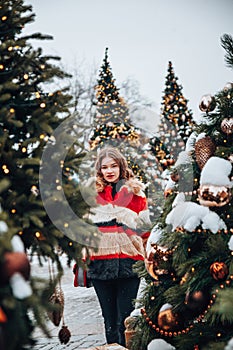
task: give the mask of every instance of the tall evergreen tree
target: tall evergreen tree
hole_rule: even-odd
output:
[[[233,83],[228,83],[217,95],[202,98],[200,108],[203,113],[203,123],[197,126],[186,145],[186,149],[180,153],[173,168],[177,173],[177,183],[167,201],[162,217],[156,222],[148,242],[147,251],[147,271],[141,267],[141,274],[145,276],[148,283],[141,301],[143,315],[138,318],[137,330],[133,343],[132,349],[147,350],[147,345],[151,342],[150,349],[157,349],[158,345],[164,343],[167,349],[172,346],[178,350],[208,350],[213,349],[224,350],[232,347],[233,335],[233,314],[232,257],[233,245],[232,226],[233,222],[232,197],[232,182],[233,170],[232,165],[233,143]],[[226,57],[232,64],[233,46],[233,40],[231,36],[226,35],[222,37],[222,45],[227,51]]]
[[[151,149],[157,158],[163,169],[169,167],[176,159],[179,152],[183,149],[188,138],[192,131],[194,123],[191,110],[187,107],[188,101],[184,96],[182,92],[183,88],[182,85],[178,84],[178,79],[175,75],[171,60],[168,64],[168,73],[166,77],[165,86],[162,99],[161,116],[158,133],[159,141],[154,138],[151,139]]]
[[[94,119],[93,128],[90,138],[90,146],[91,150],[95,150],[108,144],[110,144],[118,148],[126,158],[129,166],[137,177],[147,186],[146,190],[148,197],[148,201],[152,216],[157,214],[161,207],[153,205],[156,201],[157,190],[160,186],[158,180],[158,172],[155,165],[154,158],[149,149],[149,137],[145,131],[135,126],[130,117],[128,107],[121,96],[119,90],[116,85],[113,76],[108,57],[108,49],[106,49],[104,59],[100,69],[99,78],[96,87],[96,115]],[[92,158],[89,168],[94,168],[90,165],[94,163]]]
[[[88,211],[89,205],[83,200],[81,188],[74,181],[74,175],[84,156],[82,144],[77,141],[81,133],[78,129],[77,119],[70,115],[69,109],[72,98],[65,89],[61,90],[52,88],[54,82],[67,76],[56,64],[60,58],[43,55],[41,48],[34,49],[31,43],[32,39],[44,40],[52,38],[38,33],[23,37],[23,27],[34,20],[31,6],[25,5],[23,0],[8,0],[0,2],[0,142],[1,163],[0,184],[1,221],[0,230],[0,312],[2,316],[0,323],[0,337],[1,349],[14,350],[24,349],[26,344],[33,344],[32,333],[34,326],[40,325],[46,333],[45,320],[46,311],[49,306],[48,299],[54,285],[49,288],[48,281],[43,285],[34,278],[30,278],[30,265],[27,254],[37,254],[41,263],[49,258],[56,263],[59,272],[58,280],[62,273],[62,266],[60,262],[60,251],[66,252],[68,264],[73,259],[81,263],[81,249],[91,243],[91,236],[96,231],[91,225],[85,226],[84,220],[79,220],[79,226],[73,224],[78,221],[76,216],[64,217],[62,210],[64,206],[62,201],[65,197],[68,207],[81,218]],[[60,223],[48,213],[50,209],[54,212],[57,207]],[[61,132],[55,132],[62,123]],[[33,317],[29,316],[31,310]],[[60,169],[60,173],[55,170]]]
[[[123,153],[126,157],[130,166],[135,174],[144,182],[146,182],[145,174],[138,163],[141,142],[140,130],[134,126],[129,116],[129,111],[127,105],[124,100],[120,95],[113,76],[108,57],[108,48],[106,48],[103,63],[100,69],[99,76],[96,87],[96,115],[94,119],[94,126],[90,140],[90,146],[91,150],[101,147],[108,142],[117,146]]]
[[[139,137],[138,132],[132,123],[129,117],[129,111],[124,99],[120,97],[119,90],[116,85],[113,76],[108,57],[108,47],[105,51],[105,56],[99,72],[99,79],[97,80],[96,91],[96,114],[94,120],[94,127],[93,134],[90,139],[90,143],[91,149],[93,149],[100,144],[105,142],[106,140],[119,139],[126,139],[128,142],[137,145]]]
[[[119,94],[119,90],[116,85],[112,72],[108,58],[108,47],[105,51],[105,56],[99,74],[99,79],[97,80],[96,91],[97,105],[96,124],[106,124],[109,122],[117,123],[121,122],[126,123],[129,119],[128,110],[127,106]]]

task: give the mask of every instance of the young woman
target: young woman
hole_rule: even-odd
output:
[[[139,279],[136,273],[134,273],[132,267],[137,260],[144,260],[144,246],[143,241],[149,235],[142,230],[143,223],[150,225],[149,211],[147,205],[147,200],[143,190],[144,186],[141,182],[134,177],[133,173],[128,167],[127,162],[123,155],[115,148],[108,147],[103,149],[99,152],[96,164],[96,171],[97,207],[93,209],[92,221],[98,226],[101,236],[98,246],[98,251],[91,252],[91,260],[88,272],[99,300],[104,319],[106,339],[108,344],[113,343],[117,343],[124,346],[125,344],[124,329],[124,321],[134,308],[133,301],[136,297],[139,285]]]

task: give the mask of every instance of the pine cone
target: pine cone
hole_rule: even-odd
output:
[[[67,344],[69,342],[71,335],[71,334],[67,326],[63,325],[60,331],[59,332],[58,336],[61,344],[64,344],[62,343]]]
[[[63,314],[64,308],[64,294],[61,288],[58,288],[56,287],[54,292],[49,299],[49,301],[51,304],[56,306],[56,309],[52,311],[48,311],[48,316],[55,326],[59,326]]]
[[[200,169],[202,170],[202,169],[209,158],[214,155],[216,147],[216,146],[209,135],[205,137],[200,139],[195,143],[195,147],[196,161]]]

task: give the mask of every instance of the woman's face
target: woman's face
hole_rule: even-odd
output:
[[[109,157],[104,157],[101,164],[101,173],[103,174],[104,180],[110,183],[114,183],[118,181],[119,179],[120,173],[120,169],[119,165],[113,158]]]

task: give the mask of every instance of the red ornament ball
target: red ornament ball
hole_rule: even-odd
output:
[[[0,267],[0,276],[1,284],[4,284],[8,282],[10,277],[16,272],[21,273],[23,277],[27,280],[29,279],[30,273],[30,264],[26,254],[21,252],[6,252],[4,255],[4,260]]]

